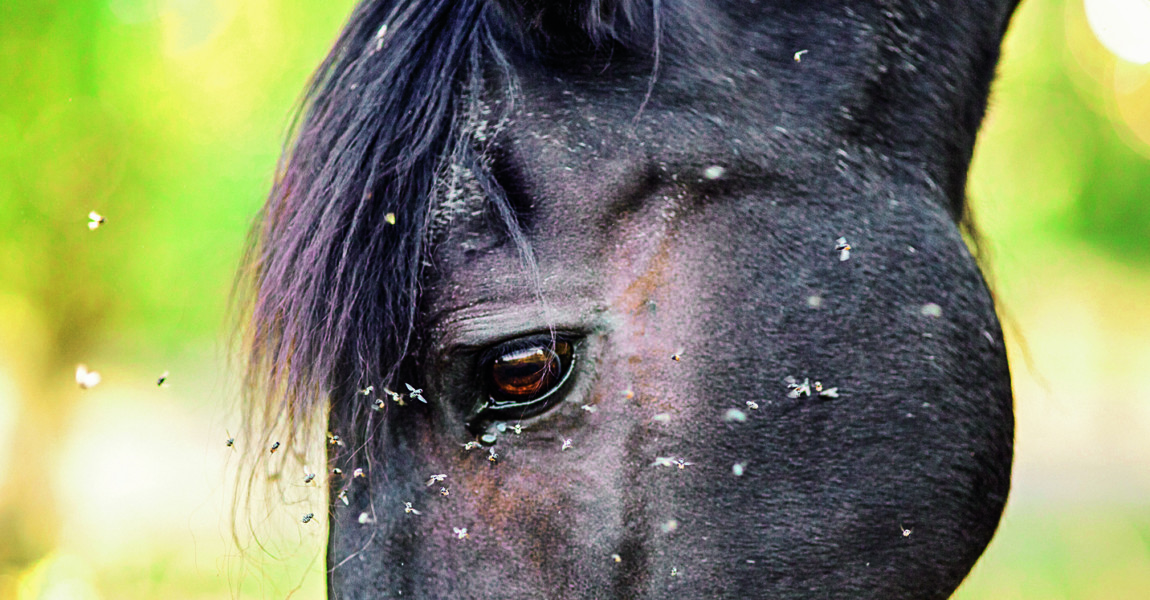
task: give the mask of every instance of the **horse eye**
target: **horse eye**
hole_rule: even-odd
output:
[[[483,363],[482,370],[488,397],[480,410],[484,418],[523,418],[541,412],[552,404],[558,396],[555,392],[561,387],[570,374],[575,356],[574,345],[569,339],[544,335],[510,341],[492,350],[489,359]]]

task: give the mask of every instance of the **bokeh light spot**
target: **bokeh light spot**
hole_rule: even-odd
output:
[[[1086,16],[1091,28],[1102,44],[1114,54],[1124,60],[1138,64],[1150,63],[1150,0],[1085,0],[1085,8]]]

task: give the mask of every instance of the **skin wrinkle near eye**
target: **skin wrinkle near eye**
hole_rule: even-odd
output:
[[[611,327],[606,316],[608,308],[605,304],[580,303],[576,301],[548,305],[547,310],[535,305],[527,308],[509,301],[493,301],[471,304],[438,312],[430,329],[435,342],[431,346],[436,357],[443,360],[464,349],[479,350],[510,339],[551,330],[566,331],[585,336],[608,331]]]

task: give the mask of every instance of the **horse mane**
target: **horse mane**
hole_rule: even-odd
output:
[[[288,441],[331,400],[333,408],[353,391],[370,385],[398,387],[396,379],[409,350],[417,317],[420,284],[434,214],[431,199],[445,157],[483,167],[482,150],[464,137],[466,102],[472,101],[483,58],[490,58],[512,77],[500,40],[516,37],[526,50],[543,52],[556,40],[578,38],[589,44],[649,39],[639,20],[657,10],[659,0],[575,0],[570,2],[459,0],[366,0],[360,3],[310,82],[290,130],[289,141],[268,198],[251,231],[237,282],[247,363],[243,381],[247,427],[284,425]],[[527,263],[532,263],[530,249],[509,203],[490,173],[478,168],[481,188]]]
[[[580,0],[568,1],[536,0],[503,0],[496,5],[504,15],[504,22],[512,25],[515,33],[532,41],[553,48],[557,45],[580,47],[593,47],[609,42],[621,43],[626,46],[634,46],[639,39],[651,36],[658,26],[660,0]]]

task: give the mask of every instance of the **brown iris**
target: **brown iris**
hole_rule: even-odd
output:
[[[491,398],[494,407],[528,403],[546,396],[562,382],[572,362],[573,352],[572,344],[564,340],[547,338],[544,342],[507,351],[499,355],[491,364],[489,373]]]

